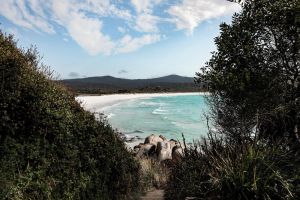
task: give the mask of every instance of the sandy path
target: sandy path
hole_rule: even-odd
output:
[[[164,198],[164,190],[153,190],[155,191],[148,192],[145,196],[141,197],[141,200],[163,200]]]

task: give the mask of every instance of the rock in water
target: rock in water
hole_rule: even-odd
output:
[[[159,142],[163,142],[164,140],[165,139],[161,137],[153,134],[147,137],[146,138],[144,142],[144,144],[152,144],[156,146],[157,146],[158,141]]]
[[[177,162],[181,161],[184,154],[183,155],[183,150],[182,148],[177,141],[172,139],[168,141],[165,137],[161,135],[159,136],[152,134],[145,139],[144,143],[140,143],[140,144],[134,147],[134,152],[136,156],[140,158],[144,156],[155,158],[160,162],[167,160],[171,160],[175,162]]]

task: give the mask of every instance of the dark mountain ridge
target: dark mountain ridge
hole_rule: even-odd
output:
[[[148,79],[132,79],[118,78],[110,76],[89,77],[85,78],[75,79],[67,79],[59,81],[68,87],[69,87],[77,92],[82,93],[113,93],[136,92],[188,92],[195,91],[199,90],[199,87],[195,85],[193,77],[187,77],[176,75],[170,75],[161,77]]]

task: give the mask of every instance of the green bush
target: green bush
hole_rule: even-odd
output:
[[[62,86],[51,80],[51,76],[40,63],[38,53],[33,49],[25,50],[18,48],[12,36],[7,36],[0,32],[0,143],[0,199],[124,199],[129,198],[130,194],[139,190],[139,165],[125,148],[124,144],[118,139],[110,126],[104,121],[96,121],[94,115],[88,112],[84,111],[73,95]]]
[[[214,128],[215,137],[210,137],[202,142],[186,149],[186,154],[182,162],[173,167],[166,195],[170,199],[183,199],[187,197],[195,197],[201,199],[300,199],[299,122],[300,124],[299,77],[299,0],[249,0],[245,1],[235,0],[230,1],[243,2],[241,13],[234,14],[231,24],[222,23],[220,27],[221,33],[215,40],[217,51],[212,53],[212,57],[197,75],[199,82],[204,82],[210,93],[207,98],[210,108],[210,123]]]
[[[186,149],[183,161],[177,165],[173,167],[166,193],[167,199],[184,199],[187,197],[195,197],[198,199],[295,199],[300,199],[300,162],[299,155],[291,150],[285,149],[279,145],[274,145],[274,147],[267,147],[263,145],[259,145],[231,146],[217,139],[210,139]]]
[[[245,0],[241,12],[234,15],[230,24],[222,23],[220,26],[220,34],[215,40],[217,51],[213,52],[211,58],[198,74],[198,81],[207,83],[211,95],[209,99],[214,117],[215,128],[221,127],[218,131],[230,137],[237,142],[242,143],[247,136],[249,140],[253,129],[257,127],[260,138],[267,139],[272,143],[273,140],[284,139],[289,140],[291,144],[299,146],[300,142],[300,135],[298,130],[300,126],[300,100],[299,96],[300,92],[299,86],[300,74],[300,28],[299,30],[300,7],[299,0]]]

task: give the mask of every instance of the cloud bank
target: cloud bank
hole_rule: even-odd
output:
[[[213,19],[218,17],[230,14],[240,10],[240,5],[235,3],[230,2],[225,0],[183,0],[180,4],[176,5],[170,7],[167,11],[172,17],[172,21],[176,26],[177,30],[186,30],[188,34],[192,34],[194,30],[198,25],[207,20]]]
[[[162,33],[160,27],[167,23],[173,24],[176,30],[181,30],[190,35],[202,22],[226,15],[230,15],[235,12],[240,10],[240,5],[223,0],[181,0],[177,1],[171,0],[132,0],[128,1],[120,0],[8,0],[0,0],[0,14],[17,26],[40,33],[49,34],[64,34],[64,41],[66,35],[74,41],[91,55],[109,55],[136,51],[146,45],[149,45],[160,41],[166,33]],[[118,25],[114,31],[119,33],[118,37],[112,34],[112,30],[108,31],[106,28],[112,26],[111,21],[116,21]]]

